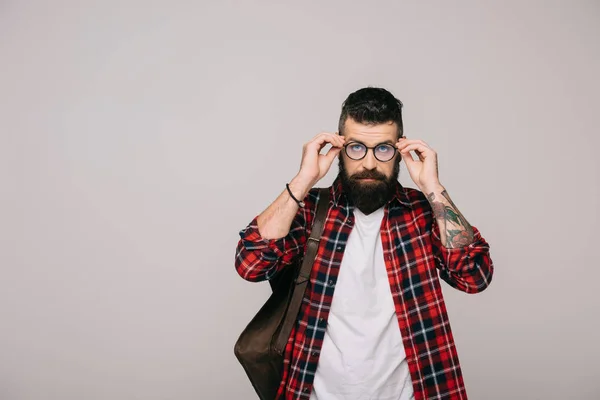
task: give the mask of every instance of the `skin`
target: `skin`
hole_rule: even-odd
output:
[[[388,143],[393,145],[397,143],[397,125],[393,123],[373,125],[365,125],[358,123],[349,118],[344,125],[344,132],[343,136],[347,144],[355,141],[360,142],[369,147],[373,147],[379,144]],[[388,178],[392,176],[394,165],[398,160],[398,155],[390,161],[386,162],[380,162],[374,156],[373,151],[369,150],[364,158],[360,160],[353,160],[347,157],[346,153],[342,151],[342,157],[347,173],[351,176],[366,170],[374,170],[384,175]],[[368,183],[367,179],[364,183]]]
[[[329,132],[322,132],[304,145],[301,164],[299,172],[289,183],[290,189],[296,198],[303,199],[314,185],[326,175],[336,157],[338,157],[345,143],[359,141],[371,147],[381,143],[388,142],[395,145],[399,152],[395,158],[388,162],[379,162],[370,150],[362,160],[351,160],[342,152],[344,164],[350,176],[365,170],[375,170],[388,177],[392,175],[395,162],[404,161],[411,178],[421,191],[425,193],[430,203],[439,228],[442,245],[448,248],[456,248],[468,245],[474,241],[472,228],[450,198],[444,187],[439,180],[437,154],[431,147],[421,140],[412,140],[405,137],[397,139],[397,127],[395,123],[387,123],[368,126],[349,119],[345,123],[343,135]],[[257,222],[260,234],[265,239],[277,239],[287,235],[294,217],[298,209],[298,205],[284,189],[275,201],[257,217]],[[319,154],[328,143],[332,146],[325,154]],[[411,151],[416,155],[416,159],[412,157]],[[364,184],[370,184],[365,179]]]
[[[459,248],[471,244],[474,240],[473,229],[453,202],[443,185],[439,182],[437,152],[422,140],[411,140],[407,138],[400,138],[396,145],[406,165],[412,179],[422,192],[426,194],[427,198],[430,203],[439,228],[441,240],[444,247],[451,248]],[[415,153],[416,159],[412,156],[411,151]]]

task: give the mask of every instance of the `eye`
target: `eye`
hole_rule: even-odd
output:
[[[351,144],[350,146],[350,150],[353,151],[358,152],[363,150],[364,148],[364,146],[360,144]]]
[[[390,146],[386,144],[381,144],[383,145],[378,145],[375,150],[380,153],[386,153],[392,151],[391,146]]]

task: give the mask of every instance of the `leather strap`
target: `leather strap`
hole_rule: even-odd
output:
[[[275,351],[279,354],[283,354],[293,326],[296,322],[300,307],[310,276],[311,271],[317,254],[321,237],[325,223],[330,199],[330,193],[328,188],[321,188],[318,193],[320,193],[312,229],[311,234],[306,243],[306,250],[300,270],[294,286],[293,292],[283,325],[275,342]]]

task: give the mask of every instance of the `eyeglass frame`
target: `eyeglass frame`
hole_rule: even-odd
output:
[[[393,160],[396,155],[398,149],[391,143],[387,142],[382,142],[372,147],[369,147],[365,144],[361,142],[357,141],[352,141],[347,143],[343,146],[345,154],[349,158],[354,161],[359,161],[363,159],[367,156],[369,150],[372,150],[374,156],[377,161],[382,162],[388,162]],[[386,145],[393,148],[394,152],[390,159],[385,161],[380,160],[376,155],[374,149],[382,145]],[[358,144],[364,146],[366,149],[365,153],[362,157],[357,159],[350,156],[347,151],[347,147],[353,144]]]

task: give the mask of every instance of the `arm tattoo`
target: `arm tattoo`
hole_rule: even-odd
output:
[[[455,205],[445,189],[440,195],[436,196],[435,192],[432,192],[427,195],[427,198],[431,204],[434,215],[440,226],[440,233],[442,237],[442,241],[445,247],[452,248],[464,247],[472,243],[474,239],[473,229],[466,219]]]

